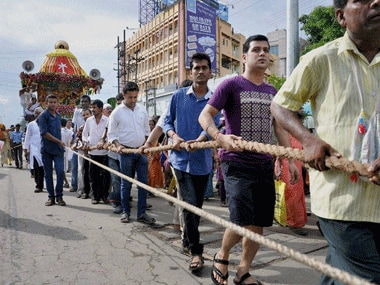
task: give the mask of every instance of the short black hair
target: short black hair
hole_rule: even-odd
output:
[[[50,94],[46,97],[46,101],[48,101],[50,99],[57,99],[58,101],[58,97],[54,94]]]
[[[129,91],[137,91],[137,92],[139,91],[139,87],[138,87],[137,83],[131,81],[127,81],[129,82],[126,82],[123,88],[123,94],[125,94]]]
[[[338,8],[342,9],[346,7],[348,0],[334,0],[334,8],[336,9],[340,9]]]
[[[91,104],[91,100],[90,96],[85,94],[86,95],[83,95],[79,98],[82,100],[83,99],[87,99]]]
[[[115,98],[117,99],[115,100],[123,100],[123,95],[121,92],[117,94]]]
[[[64,127],[66,126],[67,122],[68,121],[64,118],[62,118],[61,121],[61,126]]]
[[[91,105],[95,105],[99,108],[103,108],[104,103],[100,100],[99,99],[95,99],[92,103],[91,101]]]
[[[179,87],[181,88],[190,86],[194,83],[193,82],[192,80],[185,79],[187,80],[183,80],[181,83]]]
[[[83,108],[85,109],[82,109],[81,113],[85,112],[86,111],[90,112],[91,115],[92,113],[91,109],[87,108]]]
[[[263,35],[259,34],[248,37],[247,39],[243,45],[243,52],[244,54],[247,53],[250,47],[250,43],[253,41],[265,41],[267,42],[269,47],[270,47],[269,41],[267,37]]]
[[[198,53],[193,54],[190,61],[190,69],[192,69],[193,65],[193,61],[196,60],[207,60],[208,62],[209,69],[211,69],[211,60],[208,54],[202,52],[198,52]]]

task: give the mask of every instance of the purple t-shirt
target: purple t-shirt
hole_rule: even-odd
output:
[[[272,137],[272,118],[270,108],[271,102],[277,91],[272,85],[263,82],[259,87],[242,76],[237,76],[225,80],[219,85],[207,103],[219,110],[224,110],[226,134],[233,134],[241,137],[247,141],[253,141],[266,144],[271,143]],[[246,163],[253,163],[266,162],[272,158],[271,155],[246,151],[240,152],[233,152],[222,150],[221,161],[234,161]]]

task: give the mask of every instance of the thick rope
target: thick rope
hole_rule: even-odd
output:
[[[250,141],[250,142],[242,140],[235,140],[234,142],[243,150],[266,154],[270,154],[277,157],[293,158],[305,162],[304,154],[303,150],[280,146],[255,142]],[[371,178],[374,174],[368,172],[369,164],[361,164],[360,162],[353,160],[351,161],[345,158],[338,158],[334,156],[326,157],[325,164],[331,169],[342,171],[352,174],[356,174],[364,177]],[[190,149],[220,148],[220,145],[215,141],[208,141],[206,142],[194,142],[190,144]],[[172,150],[174,149],[173,145],[166,145],[155,147],[147,148],[143,151],[146,153]],[[138,149],[123,149],[122,153],[139,153]],[[115,147],[106,147],[105,148],[116,153],[118,151]],[[182,142],[179,146],[183,149],[186,148],[187,144]],[[93,145],[90,149],[97,149]]]
[[[311,258],[306,255],[287,247],[246,229],[207,212],[201,209],[162,192],[148,185],[142,183],[134,179],[101,164],[77,152],[77,155],[106,170],[138,186],[147,190],[157,196],[163,198],[188,210],[195,214],[200,216],[210,221],[233,231],[242,236],[276,251],[284,255],[310,267],[336,280],[348,285],[376,285],[358,277],[324,263],[320,262],[313,258]],[[131,149],[127,149],[128,153],[132,153]],[[204,144],[202,148],[206,148]],[[133,153],[137,153],[135,149]]]

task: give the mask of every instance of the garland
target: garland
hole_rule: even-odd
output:
[[[32,85],[32,83],[37,83],[45,86],[51,89],[58,89],[59,86],[64,88],[68,90],[75,89],[73,90],[81,89],[85,88],[86,90],[91,88],[96,89],[100,88],[103,83],[103,79],[102,78],[98,80],[94,80],[88,77],[81,75],[74,75],[54,73],[44,73],[42,72],[34,74],[29,74],[22,71],[20,75],[22,85],[28,86],[28,87]]]

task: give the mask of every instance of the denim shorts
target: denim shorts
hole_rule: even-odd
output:
[[[230,214],[230,221],[243,227],[244,226],[252,225],[262,227],[267,227],[272,226],[274,214],[275,197],[274,176],[274,168],[272,160],[253,164],[246,164],[230,161],[226,161],[222,162],[222,168],[227,196],[227,201]]]
[[[326,263],[332,266],[345,271],[349,273],[360,277],[370,282],[380,284],[380,224],[364,222],[341,221],[326,219],[318,217],[321,229],[329,245],[326,259]],[[320,285],[343,285],[343,283],[337,281],[325,275],[322,275]]]

